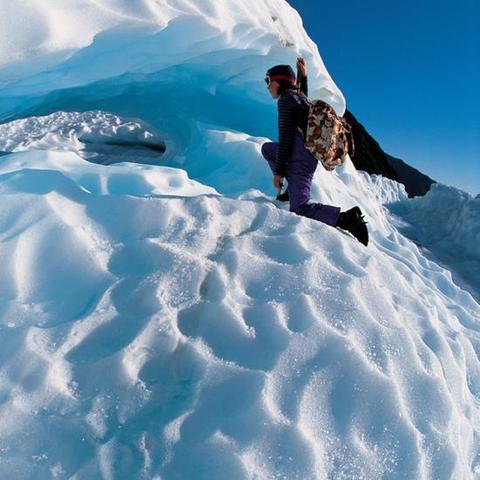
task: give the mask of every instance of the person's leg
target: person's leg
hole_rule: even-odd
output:
[[[290,210],[296,214],[317,220],[332,226],[336,226],[339,216],[340,208],[319,203],[310,203],[310,192],[313,175],[317,166],[317,161],[304,146],[302,137],[297,134],[291,157],[287,165],[287,176],[290,201]]]
[[[314,157],[305,149],[302,136],[297,134],[290,162],[287,166],[288,191],[283,194],[286,201],[290,196],[290,211],[302,216],[315,219],[332,226],[337,226],[350,232],[364,245],[368,245],[368,231],[359,207],[355,207],[345,212],[340,213],[340,208],[332,206],[309,202],[312,179],[318,163]],[[268,162],[272,171],[275,163],[279,143],[267,142],[262,145],[261,152]]]
[[[273,172],[276,160],[278,147],[278,143],[271,142],[267,142],[262,145],[261,152],[264,157],[268,162],[273,174]],[[284,192],[277,195],[276,199],[283,202],[289,202],[288,186]]]
[[[278,143],[276,142],[267,142],[263,144],[261,148],[261,152],[263,156],[267,161],[273,173],[273,171],[276,160],[278,148]]]

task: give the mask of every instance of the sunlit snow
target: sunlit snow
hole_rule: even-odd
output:
[[[409,200],[400,183],[356,171],[350,160],[332,174],[319,167],[314,182],[312,199],[348,208],[359,203],[368,220],[371,242],[367,248],[336,229],[295,215],[272,203],[271,174],[260,152],[262,142],[276,138],[276,107],[262,81],[267,67],[303,56],[308,61],[311,96],[330,101],[341,114],[346,102],[327,72],[297,13],[283,0],[95,0],[46,0],[39,2],[0,0],[0,266],[0,479],[207,479],[308,480],[369,479],[480,479],[480,285],[479,281],[480,199],[439,184],[425,197]]]

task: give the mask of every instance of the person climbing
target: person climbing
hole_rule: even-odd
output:
[[[304,141],[306,134],[309,109],[307,67],[304,58],[297,58],[297,67],[299,74],[300,93],[296,91],[297,78],[292,68],[288,65],[277,65],[269,69],[266,74],[265,80],[268,89],[273,99],[278,99],[278,142],[267,142],[262,145],[261,151],[263,156],[267,161],[273,173],[273,185],[280,192],[285,178],[288,183],[288,188],[277,196],[278,201],[290,201],[290,211],[299,215],[314,219],[349,232],[364,245],[368,245],[368,232],[365,221],[360,208],[356,206],[342,213],[339,207],[310,202],[310,193],[313,176],[318,164],[317,160],[305,146]]]

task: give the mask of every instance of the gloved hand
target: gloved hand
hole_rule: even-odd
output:
[[[307,75],[307,68],[305,60],[302,57],[298,57],[297,60],[297,65],[296,63],[297,68],[304,77],[308,76]]]
[[[274,187],[278,190],[282,188],[283,184],[283,177],[278,175],[275,175],[273,178],[273,183]]]

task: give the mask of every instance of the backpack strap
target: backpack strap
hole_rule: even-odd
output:
[[[345,118],[343,118],[345,127],[345,131],[348,145],[348,154],[352,159],[355,154],[355,145],[352,128],[351,127],[348,123]]]
[[[309,99],[302,92],[298,93],[298,92],[292,90],[292,95],[297,103],[298,105],[302,105],[302,104],[308,107],[310,107],[311,103]]]

